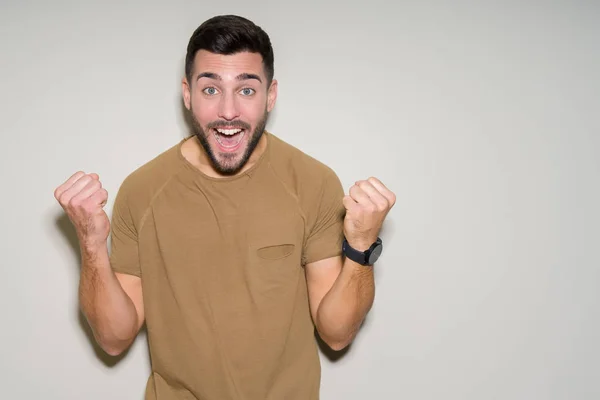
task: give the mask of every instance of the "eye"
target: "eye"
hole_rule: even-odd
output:
[[[211,96],[217,94],[217,89],[213,87],[208,87],[203,90],[203,93]]]
[[[249,96],[255,93],[255,90],[251,88],[245,88],[241,90],[240,93],[245,96]]]

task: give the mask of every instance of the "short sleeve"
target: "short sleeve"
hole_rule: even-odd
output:
[[[323,181],[318,195],[313,203],[309,205],[308,214],[312,214],[309,220],[309,229],[308,234],[303,251],[303,265],[330,257],[341,255],[341,248],[343,240],[343,224],[345,213],[345,208],[343,204],[344,191],[341,183],[336,174],[331,171]]]
[[[141,272],[139,260],[137,231],[134,225],[132,216],[128,200],[123,188],[121,188],[115,200],[111,222],[111,244],[110,263],[113,271],[137,276],[141,276]]]

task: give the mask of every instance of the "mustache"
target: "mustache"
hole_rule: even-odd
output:
[[[207,123],[207,128],[210,129],[225,129],[240,128],[246,130],[250,130],[251,128],[250,124],[247,123],[242,121],[225,121],[221,120],[219,121],[214,121],[208,124]]]

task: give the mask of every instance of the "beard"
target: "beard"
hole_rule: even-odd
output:
[[[236,154],[220,152],[218,158],[208,141],[208,135],[212,134],[210,129],[238,127],[243,128],[246,134],[250,134],[251,126],[245,122],[241,121],[227,121],[221,120],[212,122],[207,125],[207,130],[203,129],[190,108],[188,112],[192,125],[193,134],[198,138],[214,169],[221,175],[236,175],[246,164],[257,146],[264,132],[267,122],[269,114],[266,107],[262,117],[257,124],[256,127],[249,138],[247,146],[242,156],[237,159],[238,155]]]

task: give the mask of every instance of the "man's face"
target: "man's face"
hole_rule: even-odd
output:
[[[246,163],[259,142],[266,125],[268,114],[274,107],[277,91],[277,84],[275,80],[268,88],[261,55],[257,53],[243,52],[231,55],[219,55],[201,49],[196,55],[190,82],[183,80],[183,91],[185,106],[190,112],[194,131],[212,163],[214,169],[221,174],[228,175],[237,173]]]

